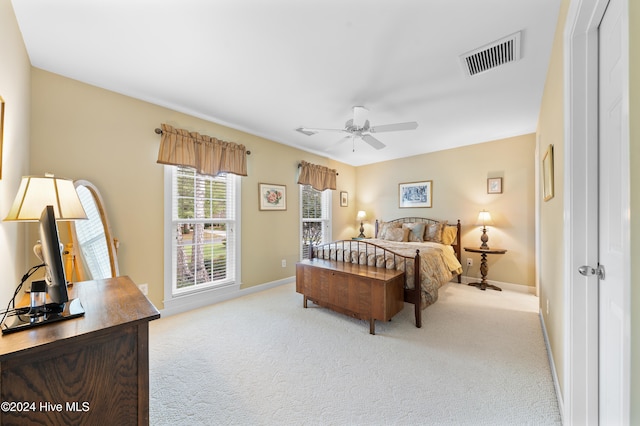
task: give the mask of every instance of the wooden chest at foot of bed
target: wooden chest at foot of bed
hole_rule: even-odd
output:
[[[308,300],[337,312],[370,322],[370,333],[375,335],[375,320],[388,321],[403,308],[404,304],[403,290],[405,274],[401,271],[322,259],[306,259],[296,264],[296,291],[304,296],[304,305],[306,309]]]

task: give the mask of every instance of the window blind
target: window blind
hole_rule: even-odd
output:
[[[174,234],[173,251],[175,270],[174,292],[179,293],[205,287],[233,282],[235,278],[235,242],[234,233],[236,224],[234,175],[222,173],[215,177],[199,174],[192,168],[178,165],[174,171],[173,190],[172,227]]]

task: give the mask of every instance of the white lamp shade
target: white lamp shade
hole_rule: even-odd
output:
[[[358,211],[357,216],[357,220],[359,221],[363,221],[365,220],[367,216],[365,211]]]
[[[493,222],[490,214],[488,211],[482,210],[479,214],[476,222],[476,226],[480,226],[493,225]]]
[[[56,220],[67,220],[86,219],[87,217],[78,196],[72,180],[54,177],[52,174],[43,176],[29,176],[23,177],[17,194],[5,221],[39,221],[41,215],[44,208],[49,205],[53,205]]]

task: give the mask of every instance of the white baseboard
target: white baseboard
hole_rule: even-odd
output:
[[[561,418],[564,424],[564,408],[563,399],[559,382],[556,369],[555,364],[550,345],[542,311],[540,309],[539,315],[540,320],[545,344],[550,365],[554,386],[556,393],[559,410]]]
[[[495,285],[503,289],[513,291],[536,295],[536,290],[534,286],[530,286],[519,284],[509,283],[490,280],[486,280],[488,284]],[[462,276],[462,282],[467,284],[473,282],[478,282],[482,279],[476,277]],[[457,277],[453,280],[457,282]]]
[[[289,283],[295,281],[295,276],[278,280],[245,288],[241,288],[235,285],[216,288],[201,292],[195,293],[181,297],[175,298],[170,301],[164,301],[164,309],[160,311],[162,317],[166,317],[210,305],[265,290]]]

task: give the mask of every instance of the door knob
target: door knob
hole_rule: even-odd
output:
[[[598,265],[597,269],[587,265],[584,265],[580,267],[579,266],[578,270],[581,275],[586,276],[592,276],[597,275],[599,279],[600,279],[604,280],[605,276],[605,272],[604,267],[603,265]]]

